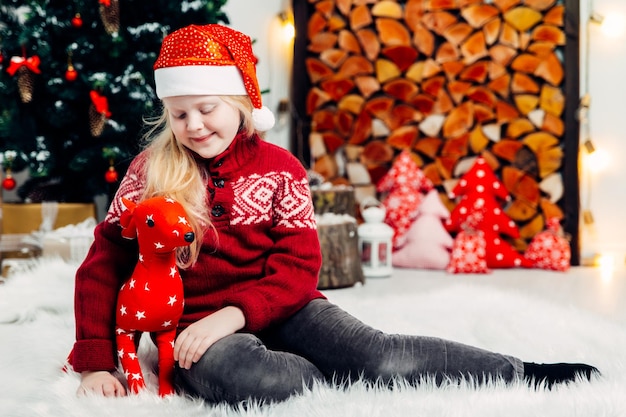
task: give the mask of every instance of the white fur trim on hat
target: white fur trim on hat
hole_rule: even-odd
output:
[[[235,66],[226,66],[190,65],[188,66],[181,66],[160,68],[155,71],[155,81],[157,97],[161,99],[165,97],[192,95],[248,95],[239,69]]]
[[[260,109],[255,108],[252,112],[252,116],[256,130],[261,131],[268,131],[274,126],[275,122],[275,118],[273,114],[270,109],[263,105]]]

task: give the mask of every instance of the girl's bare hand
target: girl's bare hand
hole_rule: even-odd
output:
[[[123,384],[113,375],[107,371],[87,371],[81,373],[81,383],[77,391],[77,395],[82,396],[89,393],[93,393],[107,397],[120,397],[126,395],[126,390]]]
[[[197,362],[210,346],[222,338],[232,334],[244,327],[245,323],[245,319],[242,311],[238,307],[228,306],[192,324],[180,333],[175,342],[174,357],[181,368],[190,369],[193,363]]]

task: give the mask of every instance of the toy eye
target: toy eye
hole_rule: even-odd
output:
[[[153,216],[147,216],[146,221],[147,226],[151,228],[155,226],[155,223],[152,217]]]

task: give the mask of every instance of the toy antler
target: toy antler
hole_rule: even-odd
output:
[[[121,234],[123,238],[129,239],[133,239],[137,237],[137,231],[133,214],[137,204],[130,200],[126,198],[122,197],[122,202],[126,209],[120,216],[120,224],[123,229]]]

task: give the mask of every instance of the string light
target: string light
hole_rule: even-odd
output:
[[[600,256],[597,260],[597,266],[599,267],[600,271],[601,278],[603,282],[610,282],[614,276],[615,270],[615,257],[611,254],[605,254]]]
[[[584,25],[585,34],[584,43],[585,48],[584,61],[583,93],[580,99],[577,115],[580,123],[581,147],[586,152],[582,155],[581,188],[585,190],[581,208],[581,213],[582,221],[585,227],[586,237],[593,241],[595,236],[594,219],[591,209],[591,199],[593,187],[593,180],[594,172],[591,168],[592,156],[597,153],[596,147],[591,137],[591,127],[589,114],[591,105],[590,82],[591,25],[596,24],[601,25],[604,20],[603,16],[593,11],[593,7],[592,0],[588,0],[588,18]],[[600,255],[593,253],[582,258],[581,263],[588,266],[596,266]]]
[[[589,0],[589,15],[588,20],[585,25],[585,45],[584,68],[584,77],[583,94],[580,99],[577,115],[580,123],[582,147],[586,151],[586,155],[583,155],[583,167],[581,185],[586,185],[585,190],[586,190],[585,197],[582,207],[582,216],[583,224],[590,228],[594,223],[594,218],[591,209],[592,179],[593,174],[589,167],[589,157],[597,150],[591,138],[591,129],[589,115],[591,105],[590,82],[589,67],[590,69],[590,48],[591,34],[590,26],[592,22],[600,24],[605,18],[597,13],[592,12],[592,4]]]
[[[618,38],[624,35],[625,29],[626,20],[622,14],[616,13],[612,13],[604,18],[601,24],[601,31],[606,37],[613,38]]]
[[[294,22],[293,17],[289,12],[283,11],[278,16],[281,22],[283,40],[288,43],[292,42],[295,36],[295,26]]]

